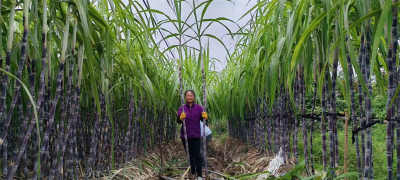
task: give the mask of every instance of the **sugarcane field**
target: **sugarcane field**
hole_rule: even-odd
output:
[[[0,0],[0,179],[14,180],[185,180],[340,180],[372,179],[383,180],[400,179],[400,117],[399,0]]]

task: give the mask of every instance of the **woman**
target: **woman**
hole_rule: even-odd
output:
[[[191,169],[192,175],[195,175],[197,170],[198,179],[202,179],[202,159],[200,154],[201,134],[200,121],[207,120],[208,118],[206,112],[203,112],[203,107],[194,103],[195,97],[195,93],[191,90],[187,90],[184,95],[187,104],[183,105],[184,109],[182,113],[182,106],[178,109],[177,120],[178,123],[182,123],[184,120],[186,125],[186,130],[188,142]],[[181,136],[182,142],[185,149],[186,150],[185,140],[184,136],[183,125],[181,128]]]

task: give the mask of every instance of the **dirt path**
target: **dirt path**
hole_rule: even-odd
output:
[[[264,153],[260,153],[257,149],[253,148],[233,139],[227,138],[223,138],[219,140],[213,138],[207,150],[207,157],[209,165],[209,170],[230,176],[234,176],[252,172],[257,173],[266,171],[271,158]],[[142,158],[129,163],[124,168],[111,172],[111,175],[105,179],[124,179],[123,176],[127,179],[158,179],[157,177],[161,170],[161,160],[159,155],[160,153],[159,149],[155,149],[154,152],[148,153],[147,157]],[[187,167],[187,158],[181,142],[178,140],[172,143],[163,145],[164,169],[164,175],[171,178],[178,179],[182,176],[185,171],[182,167]],[[292,164],[281,167],[278,173],[286,172],[294,166]],[[213,174],[209,174],[209,177],[221,178],[221,177]]]

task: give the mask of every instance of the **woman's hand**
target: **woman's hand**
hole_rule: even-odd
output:
[[[202,112],[202,117],[206,120],[208,120],[208,116],[206,112]]]
[[[186,113],[182,112],[180,116],[180,120],[182,121],[184,121],[182,120],[186,118]]]

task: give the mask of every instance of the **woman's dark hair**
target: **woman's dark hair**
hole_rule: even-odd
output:
[[[194,91],[192,90],[187,90],[186,92],[185,90],[184,96],[186,97],[187,92],[192,92],[195,98],[195,96],[196,96]]]

